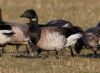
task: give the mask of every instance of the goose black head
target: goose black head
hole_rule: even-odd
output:
[[[36,10],[30,9],[26,10],[20,17],[24,17],[29,19],[31,21],[38,22],[38,17],[36,12],[34,11]]]

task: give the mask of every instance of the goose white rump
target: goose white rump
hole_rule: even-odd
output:
[[[3,45],[11,40],[11,37],[8,37],[14,32],[11,30],[0,30],[0,45]]]
[[[74,34],[68,37],[67,40],[67,45],[66,43],[65,47],[74,46],[76,44],[77,40],[81,38],[82,36],[82,34],[77,33],[75,34]]]

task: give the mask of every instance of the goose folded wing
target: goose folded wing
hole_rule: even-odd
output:
[[[74,30],[73,30],[70,28],[57,28],[56,32],[57,31],[61,33],[60,34],[64,35],[66,38],[70,36],[70,35],[75,33]]]

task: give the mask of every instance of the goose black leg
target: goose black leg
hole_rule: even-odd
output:
[[[0,58],[2,56],[3,52],[2,53],[2,48],[0,46]]]
[[[69,48],[70,48],[71,52],[71,56],[74,57],[75,56],[73,52],[71,45]]]
[[[25,43],[26,50],[28,54],[31,53],[31,50],[30,50],[28,45],[26,44]]]
[[[60,51],[59,50],[55,50],[56,56],[57,59],[61,58],[60,55]]]
[[[93,52],[94,52],[93,57],[96,57],[97,55],[97,48],[92,48]]]
[[[19,53],[20,44],[19,46],[19,44],[17,45],[16,46],[16,55],[20,54]]]

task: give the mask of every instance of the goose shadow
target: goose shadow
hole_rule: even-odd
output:
[[[93,53],[90,53],[86,54],[80,54],[79,57],[88,58],[100,58],[100,53],[99,53],[96,55],[93,54]]]
[[[30,55],[25,55],[21,54],[19,55],[12,55],[12,57],[19,58],[25,58],[32,59],[34,57]]]
[[[21,54],[17,55],[12,55],[12,57],[21,58],[26,58],[31,59],[38,58],[45,59],[49,56],[47,56],[44,54],[39,55],[39,56],[28,54]]]

